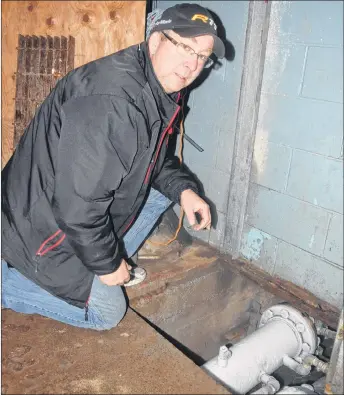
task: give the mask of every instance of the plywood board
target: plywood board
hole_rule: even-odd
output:
[[[53,36],[71,36],[75,38],[75,54],[74,65],[77,67],[95,59],[102,57],[144,40],[146,1],[2,1],[2,168],[6,164],[13,151],[14,115],[14,104],[16,80],[17,56],[18,35]]]

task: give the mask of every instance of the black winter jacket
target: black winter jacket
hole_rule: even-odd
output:
[[[166,156],[167,144],[180,106],[166,94],[154,74],[146,43],[141,43],[85,65],[72,71],[58,82],[56,86],[39,108],[2,173],[2,256],[7,262],[44,289],[73,305],[83,308],[89,296],[94,275],[103,275],[115,271],[119,266],[122,257],[118,242],[136,218],[151,185],[173,201],[178,203],[181,191],[190,188],[197,191],[197,187],[192,177],[181,167],[177,158]]]

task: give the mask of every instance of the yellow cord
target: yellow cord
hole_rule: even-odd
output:
[[[146,241],[150,244],[151,244],[159,246],[167,246],[175,240],[176,240],[181,229],[183,224],[184,212],[183,208],[181,206],[180,211],[181,209],[179,220],[178,227],[175,234],[171,239],[164,243],[155,242],[148,240]],[[184,126],[184,120],[183,103],[182,105],[182,118],[180,122],[180,141],[178,155],[180,163],[181,165],[183,161],[182,153],[183,149]]]

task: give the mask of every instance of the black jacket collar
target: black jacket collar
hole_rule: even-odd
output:
[[[160,113],[160,115],[164,123],[168,123],[180,105],[176,102],[178,97],[181,102],[179,93],[171,95],[166,93],[157,78],[152,65],[148,50],[148,47],[146,41],[138,45],[138,52],[139,60],[144,71],[145,75],[147,79],[147,83],[144,88],[144,90],[150,90],[153,95]],[[176,100],[172,100],[175,96]]]

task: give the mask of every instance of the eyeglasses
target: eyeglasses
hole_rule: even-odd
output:
[[[184,57],[190,57],[194,55],[198,56],[198,60],[202,63],[204,68],[208,68],[215,62],[208,56],[196,53],[191,47],[181,42],[179,42],[174,39],[162,31],[162,33],[169,41],[175,45],[179,54]]]

